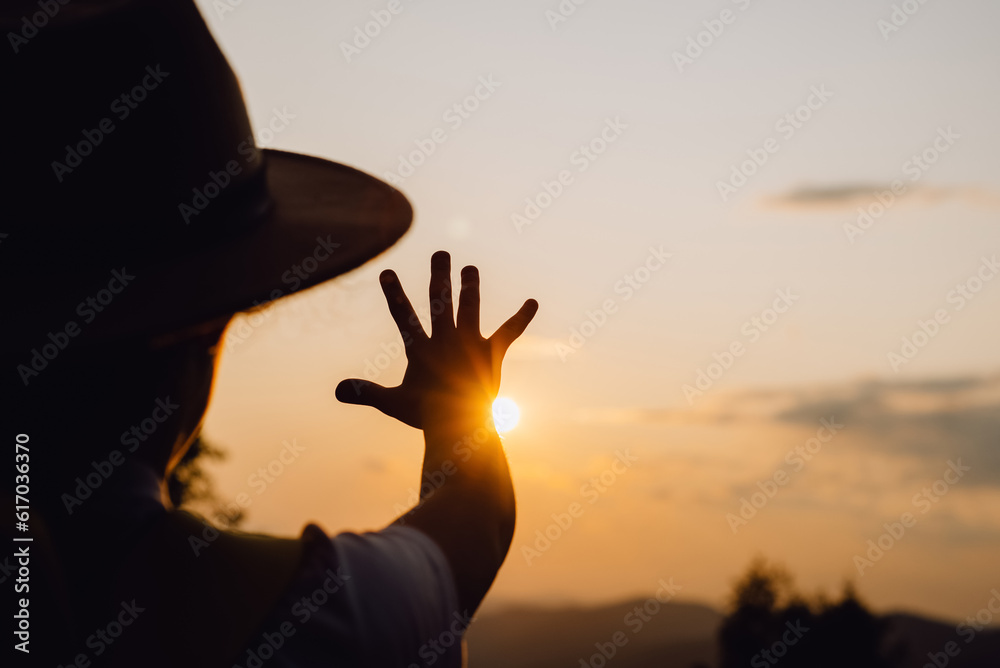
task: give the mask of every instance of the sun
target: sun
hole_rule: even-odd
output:
[[[492,410],[494,422],[497,432],[502,434],[510,431],[517,426],[520,416],[520,409],[512,399],[504,397],[499,397],[494,402],[492,406]]]

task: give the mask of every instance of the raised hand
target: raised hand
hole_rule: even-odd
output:
[[[488,339],[480,334],[480,282],[478,268],[467,265],[462,271],[457,320],[453,308],[450,255],[439,250],[431,258],[430,300],[431,334],[425,332],[395,273],[389,269],[380,274],[380,281],[392,316],[402,336],[407,356],[407,365],[401,385],[389,388],[361,379],[346,379],[337,386],[336,397],[344,403],[367,405],[416,428],[424,428],[427,416],[454,413],[469,415],[487,415],[499,389],[502,360],[512,342],[521,335],[537,311],[538,303],[531,298]]]

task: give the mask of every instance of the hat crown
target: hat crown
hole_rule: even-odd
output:
[[[346,165],[306,155],[256,148],[237,80],[192,0],[49,0],[32,5],[0,6],[0,28],[15,48],[0,50],[0,69],[9,90],[17,91],[15,105],[0,105],[6,129],[0,180],[10,195],[0,228],[0,284],[9,287],[7,307],[15,327],[0,328],[0,353],[16,357],[18,382],[27,385],[59,355],[64,343],[82,346],[167,333],[217,319],[323,282],[362,264],[393,244],[408,228],[414,212],[403,195],[389,185]],[[128,276],[128,288],[112,287],[108,277]],[[308,261],[307,273],[293,275],[291,270]],[[92,298],[101,302],[97,316],[89,311]]]
[[[25,182],[20,210],[8,234],[26,241],[42,237],[50,250],[113,256],[126,253],[132,258],[162,253],[201,236],[215,236],[235,226],[249,224],[267,206],[263,177],[263,153],[256,148],[238,81],[192,1],[86,4],[81,12],[66,4],[13,53],[15,85],[25,93],[16,113],[19,131],[9,154],[19,167],[15,178]]]

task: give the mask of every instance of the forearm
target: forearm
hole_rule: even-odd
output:
[[[474,411],[443,405],[429,410],[425,424],[425,454],[421,484],[421,499],[417,506],[396,522],[420,529],[437,542],[448,558],[455,576],[462,608],[472,614],[491,584],[509,549],[515,522],[515,505],[513,488],[505,453],[487,411]]]

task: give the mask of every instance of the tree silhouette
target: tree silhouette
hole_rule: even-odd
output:
[[[780,664],[784,668],[831,668],[845,666],[860,668],[890,668],[888,649],[885,645],[885,622],[876,617],[860,602],[852,585],[845,585],[840,602],[832,603],[820,595],[810,602],[794,590],[791,577],[785,569],[758,558],[753,561],[748,570],[736,584],[730,604],[730,613],[724,620],[719,633],[721,668],[747,667],[763,668]]]
[[[245,518],[245,514],[240,508],[237,512],[223,510],[223,505],[216,493],[211,478],[202,465],[207,460],[224,460],[227,455],[224,450],[205,441],[202,437],[198,436],[169,476],[167,482],[167,489],[171,503],[176,507],[199,505],[211,509],[206,513],[206,518],[215,518],[217,523],[229,527],[237,527]]]

